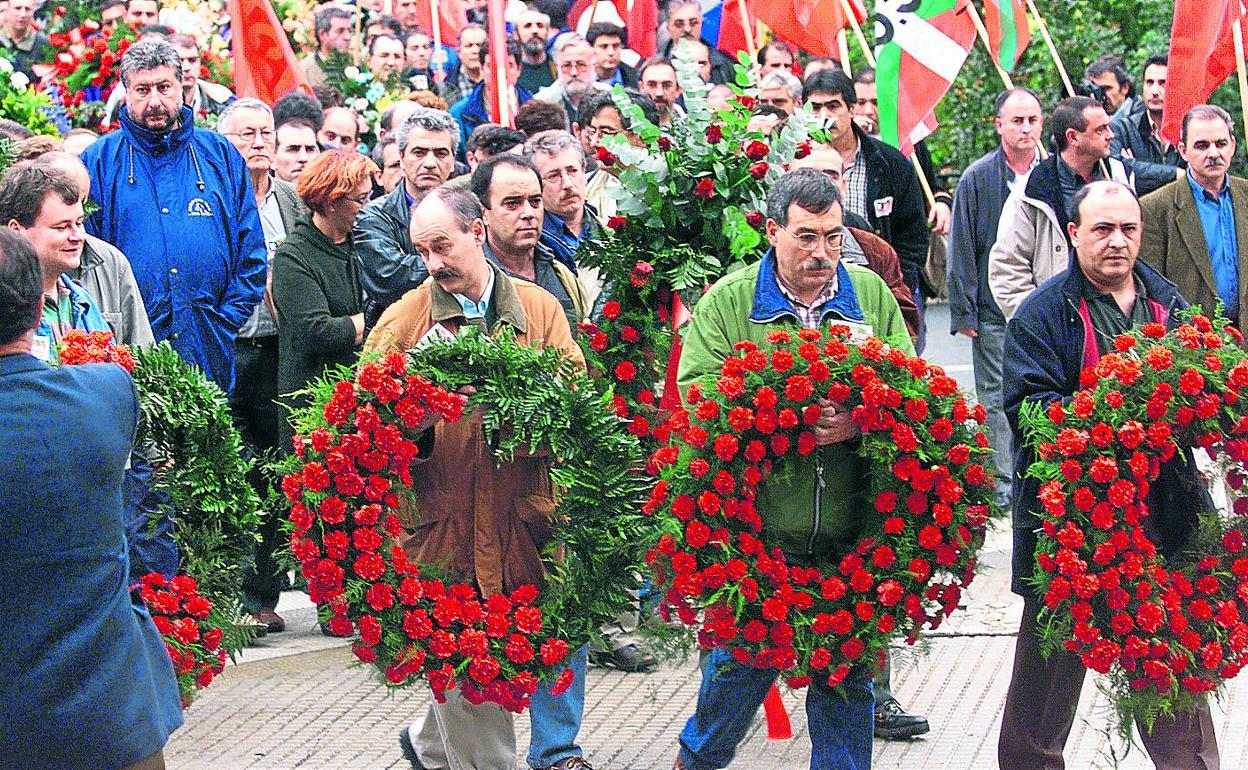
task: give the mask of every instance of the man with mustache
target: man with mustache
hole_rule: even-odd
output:
[[[574,33],[570,33],[561,37],[555,44],[555,57],[559,74],[557,80],[534,95],[534,100],[563,105],[567,118],[564,128],[568,130],[582,100],[597,90],[609,90],[609,85],[597,81],[594,50],[585,39]]]
[[[515,35],[520,45],[521,53],[521,67],[517,85],[530,93],[535,93],[552,84],[556,77],[556,69],[547,49],[550,26],[550,17],[541,11],[530,8],[520,13],[515,23]]]
[[[573,270],[556,259],[552,251],[540,241],[545,212],[542,178],[533,162],[524,156],[505,154],[486,159],[474,172],[469,186],[484,208],[482,217],[487,235],[484,250],[487,258],[510,276],[535,283],[553,295],[562,306],[570,327],[574,328],[587,317],[589,307],[585,291]]]
[[[682,94],[673,65],[666,59],[659,57],[653,57],[642,64],[640,72],[640,91],[654,102],[657,109],[659,120],[657,125],[669,126],[673,121],[684,117],[685,113],[678,100]]]
[[[1118,336],[1148,321],[1174,326],[1187,303],[1176,285],[1136,258],[1141,248],[1141,211],[1133,190],[1118,181],[1093,181],[1077,190],[1070,204],[1071,220],[1066,226],[1074,248],[1067,268],[1030,295],[1008,323],[1004,353],[1004,405],[1014,437],[1015,477],[1013,504],[1012,590],[1024,600],[998,745],[1000,769],[1064,768],[1063,750],[1075,718],[1086,671],[1080,655],[1064,650],[1041,654],[1038,613],[1043,604],[1030,581],[1036,570],[1037,531],[1042,527],[1037,493],[1043,480],[1027,473],[1036,456],[1023,440],[1020,412],[1025,403],[1042,408],[1068,400],[1080,387],[1080,373],[1111,351]],[[1162,465],[1158,478],[1149,487],[1145,529],[1162,554],[1169,557],[1190,548],[1200,507],[1211,505],[1189,448]],[[1217,770],[1219,754],[1208,701],[1202,701],[1193,711],[1157,716],[1151,725],[1135,720],[1142,744],[1158,770]]]
[[[721,278],[698,302],[685,332],[677,380],[683,393],[704,374],[718,373],[739,340],[765,344],[768,332],[848,326],[856,339],[869,334],[910,355],[915,352],[897,303],[883,279],[867,268],[841,260],[844,238],[842,198],[836,183],[820,170],[800,169],[786,173],[766,195],[766,234],[771,247],[761,261]],[[778,474],[760,484],[755,501],[769,539],[793,563],[831,570],[857,541],[869,508],[858,503],[866,476],[864,462],[848,444],[860,433],[844,407],[824,399],[815,429],[816,450],[794,462],[790,473]],[[738,665],[729,648],[718,648],[707,657],[695,711],[680,734],[675,770],[703,770],[727,767],[779,671]],[[836,691],[817,678],[805,694],[811,744],[811,768],[831,769],[870,768],[873,726],[872,663],[855,665]]]
[[[555,511],[548,456],[518,451],[510,462],[497,463],[488,444],[479,410],[452,424],[438,422],[421,436],[422,461],[413,465],[411,490],[420,522],[412,521],[401,543],[415,563],[442,563],[452,574],[475,583],[483,595],[514,590],[524,583],[540,583],[547,569],[541,555],[552,534],[547,524]],[[487,214],[470,191],[444,186],[420,193],[412,211],[410,239],[433,277],[390,307],[365,343],[368,350],[410,349],[431,333],[455,333],[469,325],[491,334],[510,328],[519,344],[558,348],[581,367],[584,360],[558,302],[547,292],[525,280],[509,276],[495,261],[486,261]],[[513,716],[495,704],[470,705],[457,687],[443,703],[431,703],[422,719],[401,730],[398,742],[413,769],[512,768],[517,764]],[[570,664],[576,676],[570,689],[554,696],[547,682],[534,696],[528,713],[533,731],[526,765],[537,770],[592,770],[576,741],[582,717],[585,687],[585,652],[577,651]],[[536,203],[540,215],[541,192],[505,177],[507,171],[527,171],[523,157],[505,155],[486,161],[484,167],[500,158],[511,158],[521,167],[499,166],[493,182],[496,206],[527,211]]]
[[[1188,167],[1184,174],[1186,180],[1162,188],[1141,199],[1145,229],[1140,252],[1144,259],[1177,284],[1183,296],[1210,314],[1220,300],[1224,314],[1239,326],[1243,307],[1248,306],[1248,249],[1248,222],[1239,223],[1239,215],[1248,199],[1248,181],[1229,175],[1229,167],[1236,148],[1233,119],[1224,109],[1210,104],[1193,107],[1184,117],[1178,149]]]
[[[1169,143],[1160,133],[1164,105],[1168,67],[1167,54],[1154,54],[1146,60],[1143,71],[1141,98],[1133,101],[1132,109],[1115,113],[1111,126],[1115,135],[1110,148],[1113,154],[1134,160],[1135,187],[1138,194],[1142,196],[1184,177],[1184,169],[1180,167],[1181,155],[1177,148]]]
[[[82,153],[99,208],[86,222],[88,232],[120,248],[130,259],[157,341],[168,339],[181,356],[229,393],[234,383],[236,335],[264,294],[268,252],[246,161],[224,135],[194,127],[192,110],[183,104],[181,60],[175,47],[161,40],[145,40],[132,45],[122,58],[120,72],[127,102],[120,112],[121,129],[101,138]]]
[[[549,248],[558,260],[573,270],[577,269],[575,255],[581,241],[602,232],[597,211],[586,202],[587,177],[585,153],[579,141],[569,133],[562,131],[547,131],[536,135],[527,141],[523,154],[533,162],[541,180],[545,213],[542,227],[541,242]]]

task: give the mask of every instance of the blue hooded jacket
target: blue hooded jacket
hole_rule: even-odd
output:
[[[457,120],[461,129],[461,137],[456,158],[462,162],[466,160],[466,144],[473,130],[480,125],[491,122],[485,102],[485,86],[484,81],[475,86],[471,91],[450,107],[449,114]],[[529,91],[516,85],[517,103],[520,107],[534,97]]]
[[[81,155],[91,177],[93,197],[101,208],[87,220],[87,231],[120,248],[129,257],[157,341],[168,339],[183,358],[198,367],[228,393],[233,384],[236,334],[263,296],[268,254],[245,160],[223,135],[194,127],[191,110],[183,106],[179,127],[160,135],[137,124],[123,106],[120,113],[121,129],[96,141]]]

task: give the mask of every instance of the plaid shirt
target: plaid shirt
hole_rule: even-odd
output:
[[[831,279],[810,305],[804,304],[785,287],[784,283],[777,278],[777,282],[783,295],[792,303],[800,322],[804,328],[813,329],[819,328],[823,307],[834,298],[839,287],[838,275],[834,272]]]
[[[867,208],[867,171],[866,164],[863,159],[863,147],[860,139],[857,151],[853,159],[845,164],[843,173],[846,181],[846,193],[844,203],[845,210],[857,214],[871,222]]]

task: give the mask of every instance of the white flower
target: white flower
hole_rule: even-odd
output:
[[[20,91],[25,90],[30,83],[29,77],[25,74],[21,72],[13,72],[10,76],[10,81],[14,88]]]
[[[10,60],[6,57],[0,56],[0,71],[7,72],[14,72],[13,66]]]
[[[352,102],[352,106],[357,112],[361,112],[365,111],[368,107],[368,101],[364,98],[361,97],[356,99]]]
[[[343,71],[344,76],[353,79],[357,78],[361,74],[359,68],[352,66],[347,66]]]

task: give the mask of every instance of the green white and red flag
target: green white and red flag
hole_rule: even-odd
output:
[[[984,0],[984,19],[991,56],[1005,71],[1012,72],[1018,61],[1030,43],[1030,35],[1025,0]]]
[[[881,139],[909,156],[915,143],[936,128],[932,113],[950,87],[964,63],[976,36],[974,23],[966,6],[969,0],[880,0],[876,3],[877,57],[876,77]]]

